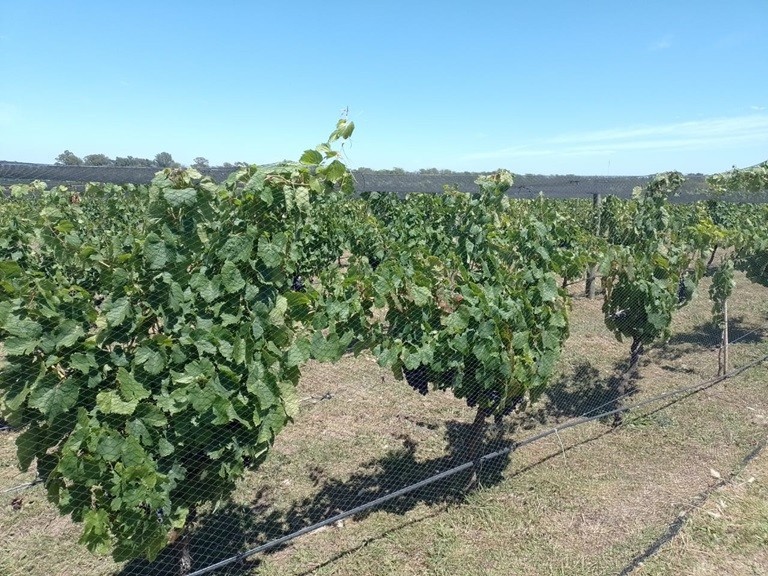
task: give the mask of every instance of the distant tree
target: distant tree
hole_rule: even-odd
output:
[[[220,165],[212,167],[215,168],[226,169],[233,170],[237,168],[245,167],[249,166],[249,163],[239,161],[234,163],[230,162],[225,162]]]
[[[154,161],[147,158],[142,158],[130,156],[126,157],[116,157],[114,161],[114,166],[127,166],[150,167],[157,167]]]
[[[160,152],[154,157],[154,162],[157,167],[164,168],[170,167],[172,168],[179,167],[179,163],[173,160],[172,155],[167,152]]]
[[[57,156],[55,160],[55,165],[63,165],[78,166],[83,165],[83,160],[77,156],[69,150],[65,150],[65,151]]]
[[[210,165],[208,160],[204,157],[196,157],[191,167],[199,171],[206,171],[210,169]]]
[[[90,166],[109,166],[114,164],[113,160],[104,154],[98,153],[96,154],[90,154],[83,157],[83,164]]]

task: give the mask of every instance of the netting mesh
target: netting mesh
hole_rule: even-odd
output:
[[[107,182],[115,184],[149,185],[159,169],[150,167],[49,165],[0,161],[0,185],[8,186],[38,180],[45,181],[49,186],[66,185],[75,190],[81,190],[86,182]],[[518,175],[508,193],[517,198],[535,198],[541,193],[550,198],[589,198],[596,193],[607,196],[629,197],[634,187],[647,185],[651,177],[616,176],[587,176],[565,175],[548,176],[536,175]],[[476,192],[477,187],[475,181],[479,174],[470,172],[430,171],[410,172],[399,170],[373,170],[364,168],[350,171],[355,181],[355,189],[358,193],[376,191],[384,191],[401,195],[416,193],[441,193],[446,186],[468,193]],[[677,196],[669,198],[673,202],[703,200],[705,184],[703,175],[689,175]],[[230,168],[212,167],[202,172],[216,182],[224,182],[234,170]]]
[[[244,168],[219,181],[181,170],[164,170],[149,185],[17,186],[0,203],[0,507],[0,574],[423,574],[684,573],[690,564],[674,543],[696,511],[743,526],[744,519],[725,511],[729,489],[743,485],[765,443],[768,408],[765,391],[768,319],[765,205],[710,202],[669,203],[680,175],[662,174],[629,199],[591,197],[567,200],[511,198],[512,176],[502,171],[478,181],[474,193],[448,188],[442,195],[389,193],[355,189],[349,174],[332,156],[313,162]],[[763,566],[760,532],[752,532],[725,572]]]

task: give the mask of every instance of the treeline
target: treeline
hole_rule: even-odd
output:
[[[69,150],[66,150],[55,158],[55,165],[62,166],[110,166],[125,167],[172,168],[185,167],[184,165],[174,160],[171,154],[167,152],[161,152],[155,155],[153,159],[130,156],[112,158],[102,153],[90,154],[80,157]],[[244,161],[232,163],[226,162],[219,166],[211,166],[207,158],[199,156],[195,158],[190,167],[203,171],[215,168],[232,169],[247,165]]]
[[[66,150],[55,158],[54,164],[58,166],[105,166],[163,168],[172,167],[188,167],[174,160],[171,153],[166,152],[160,152],[151,159],[131,156],[112,158],[102,153],[90,154],[81,157],[68,150]],[[411,176],[434,176],[471,178],[473,185],[475,179],[488,172],[458,171],[449,169],[429,168],[423,168],[415,170],[409,170],[399,167],[377,169],[366,167],[360,167],[353,170],[355,174],[365,175],[405,177]],[[576,184],[585,179],[585,175],[567,174],[517,174],[518,178],[531,181],[552,180],[563,181],[570,184]],[[211,165],[207,158],[199,156],[188,166],[201,171],[206,171],[212,169],[232,169],[249,165],[249,163],[241,161],[235,162],[225,162],[219,165]],[[705,175],[701,173],[686,175],[688,179],[699,181],[704,179]],[[626,178],[626,176],[616,176],[612,178]],[[611,178],[606,175],[602,178]]]

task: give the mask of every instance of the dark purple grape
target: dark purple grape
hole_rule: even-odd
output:
[[[403,369],[403,373],[408,384],[418,392],[423,395],[428,394],[429,371],[427,366],[421,365],[414,369]]]

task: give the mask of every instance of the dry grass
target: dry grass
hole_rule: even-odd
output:
[[[655,556],[644,563],[637,573],[662,576],[684,574],[698,576],[768,574],[768,456],[762,451],[740,471],[728,479],[717,484],[717,488],[709,493],[707,498],[681,518],[681,530]]]
[[[599,574],[768,573],[744,571],[746,566],[765,566],[765,545],[746,546],[765,533],[766,511],[754,503],[765,496],[765,457],[757,457],[744,472],[741,462],[768,437],[766,368],[762,366],[690,397],[673,398],[628,414],[619,428],[597,421],[554,434],[517,450],[505,466],[486,466],[481,475],[482,488],[466,494],[461,480],[434,485],[369,512],[302,537],[281,549],[253,558],[227,573],[292,574]],[[459,463],[473,411],[447,393],[433,393],[421,398],[366,356],[345,358],[335,366],[313,364],[306,370],[301,384],[302,412],[296,423],[280,434],[268,463],[242,481],[234,501],[203,520],[192,546],[196,568],[330,516]],[[522,440],[603,405],[615,405],[610,380],[628,359],[629,343],[618,343],[603,325],[600,301],[574,297],[572,333],[560,363],[560,378],[542,400],[489,436],[489,443]],[[93,557],[75,542],[80,528],[56,516],[39,485],[26,491],[0,494],[0,574],[156,574],[164,564],[115,566],[109,559]],[[705,283],[695,301],[676,315],[671,342],[648,350],[630,396],[619,402],[634,403],[673,388],[699,383],[717,374],[717,334],[708,326],[709,312]],[[768,291],[741,278],[731,304],[732,337],[742,339],[731,348],[734,367],[768,353],[763,327],[768,319]],[[0,435],[0,490],[30,480],[13,466],[13,433]],[[725,503],[719,520],[706,513],[720,498]],[[15,497],[23,498],[20,510],[12,509]],[[710,472],[714,469],[723,477],[725,488]]]

